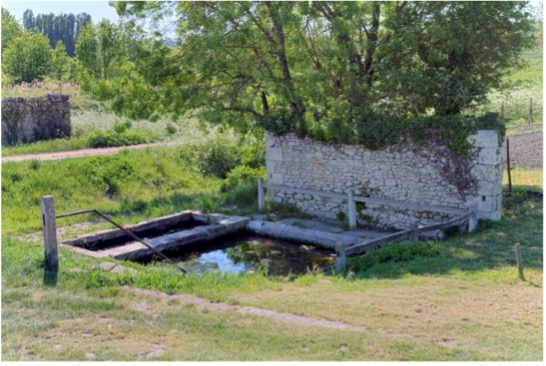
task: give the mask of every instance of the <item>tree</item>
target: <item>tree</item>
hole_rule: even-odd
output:
[[[54,50],[52,50],[50,73],[53,78],[58,81],[62,81],[64,76],[68,69],[70,60],[66,53],[66,49],[62,41],[58,41],[56,46]]]
[[[98,43],[95,29],[92,23],[88,23],[80,32],[79,36],[76,43],[76,57],[79,63],[94,77],[98,79],[100,76],[100,66],[98,58]]]
[[[51,48],[55,47],[58,41],[62,41],[66,48],[68,56],[75,57],[75,44],[81,29],[87,24],[91,22],[91,18],[89,14],[85,13],[81,13],[75,16],[73,13],[66,14],[62,13],[58,15],[52,13],[48,14],[39,14],[35,17],[31,9],[27,9],[23,15],[23,23],[24,29],[31,31],[37,31],[47,36],[49,40]]]
[[[116,2],[117,12],[126,17],[163,21],[169,12],[178,24],[178,47],[172,50],[156,41],[142,51],[127,77],[119,82],[114,105],[120,112],[131,114],[131,108],[138,108],[140,112],[181,114],[190,110],[199,112],[202,118],[217,122],[236,123],[244,128],[258,122],[275,131],[317,135],[328,134],[333,138],[347,142],[360,142],[369,130],[383,126],[372,123],[379,116],[414,117],[433,113],[441,116],[458,114],[483,99],[491,88],[497,86],[501,76],[518,62],[519,53],[530,44],[531,17],[520,2],[298,2]]]
[[[101,70],[101,76],[103,80],[109,79],[111,64],[118,53],[119,55],[118,42],[118,31],[114,24],[112,24],[109,20],[105,19],[99,23],[97,35],[98,39],[98,58],[100,62]]]
[[[1,51],[3,56],[4,51],[11,43],[15,39],[23,34],[23,31],[20,25],[7,9],[1,7]]]
[[[13,40],[5,50],[2,63],[4,72],[13,77],[16,83],[23,82],[30,82],[36,80],[42,80],[49,72],[51,57],[51,51],[48,40],[44,35],[37,33],[24,32],[23,35]]]
[[[129,40],[124,34],[122,27],[114,24],[105,18],[96,26],[89,24],[81,31],[76,46],[76,51],[77,59],[90,74],[96,79],[109,80],[115,72],[115,68],[120,64],[122,59],[126,56]]]

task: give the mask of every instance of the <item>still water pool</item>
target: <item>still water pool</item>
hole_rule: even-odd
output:
[[[202,245],[197,248],[166,252],[165,254],[179,262],[181,266],[191,273],[201,273],[212,270],[216,270],[238,274],[260,272],[272,276],[285,276],[289,274],[301,274],[309,271],[322,269],[332,266],[335,262],[335,253],[327,250],[308,245],[303,245],[275,239],[255,236],[245,236],[228,238],[217,240],[204,250]]]

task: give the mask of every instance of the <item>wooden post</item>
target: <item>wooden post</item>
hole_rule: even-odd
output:
[[[469,217],[468,222],[468,232],[470,233],[476,230],[476,229],[478,225],[477,210],[477,206],[476,204],[473,208],[472,206],[472,216]]]
[[[409,238],[410,241],[417,241],[418,239],[418,223],[416,222],[411,225],[411,229],[412,231]]]
[[[511,172],[510,159],[510,155],[509,140],[507,137],[506,142],[506,149],[507,165],[507,169],[509,188],[509,194],[513,193],[512,192],[512,185]]]
[[[263,211],[265,207],[264,187],[263,180],[262,178],[258,178],[258,209],[259,211]]]
[[[515,250],[516,254],[517,262],[519,277],[521,280],[525,281],[525,279],[523,271],[523,262],[521,250],[521,247],[519,243],[516,243],[515,246]]]
[[[356,205],[354,198],[354,193],[352,189],[351,188],[348,192],[348,214],[349,228],[352,229],[356,229],[357,226]]]
[[[49,286],[55,286],[57,282],[57,277],[59,265],[58,262],[58,250],[57,245],[56,224],[55,217],[54,200],[52,196],[43,196],[41,200],[41,209],[43,226],[44,248],[44,284]]]
[[[335,248],[336,252],[336,256],[335,269],[336,273],[340,273],[344,271],[346,264],[346,249],[344,244],[342,243],[336,243]]]

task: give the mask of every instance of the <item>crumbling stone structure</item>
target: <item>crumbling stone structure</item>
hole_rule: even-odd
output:
[[[280,186],[323,192],[346,194],[350,189],[357,196],[402,202],[406,208],[393,205],[367,204],[358,208],[358,214],[377,226],[387,228],[408,229],[415,225],[430,225],[441,222],[453,217],[449,209],[462,210],[477,210],[477,219],[501,220],[503,160],[502,147],[495,131],[483,130],[467,139],[474,145],[474,156],[467,165],[475,182],[473,189],[463,195],[454,182],[448,180],[438,163],[439,157],[432,154],[423,147],[412,145],[390,147],[377,151],[368,150],[360,146],[323,143],[297,137],[293,134],[278,136],[266,133],[266,144],[267,184],[277,187],[268,191],[269,201],[296,205],[301,211],[317,217],[334,218],[347,211],[347,200],[291,191]],[[418,208],[427,206],[446,207],[446,212],[429,212]]]
[[[3,146],[8,145],[13,145],[57,138],[66,138],[71,136],[70,104],[68,95],[50,94],[39,98],[6,98],[2,99],[2,137],[1,142]]]

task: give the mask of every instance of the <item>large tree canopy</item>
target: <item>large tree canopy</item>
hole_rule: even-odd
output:
[[[258,122],[278,132],[293,131],[315,135],[341,133],[337,138],[346,142],[357,142],[376,116],[413,117],[434,114],[442,116],[458,114],[485,98],[488,91],[497,86],[504,72],[517,64],[519,53],[532,42],[532,21],[521,2],[202,2],[116,2],[118,13],[127,19],[133,17],[159,22],[176,20],[178,41],[176,47],[171,48],[158,42],[146,48],[126,71],[126,76],[115,85],[120,90],[114,101],[114,108],[133,117],[149,117],[161,112],[179,115],[192,110],[209,120],[246,126]]]

